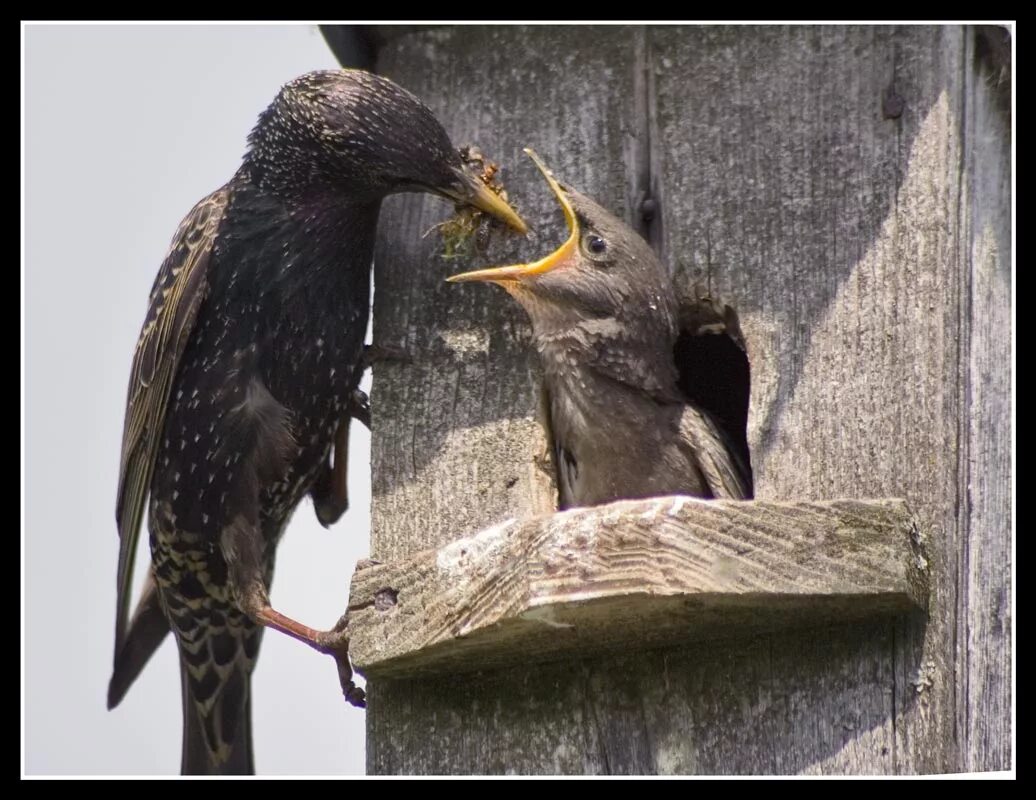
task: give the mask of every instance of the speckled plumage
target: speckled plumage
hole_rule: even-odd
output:
[[[680,394],[674,349],[678,334],[677,303],[668,273],[645,241],[620,220],[585,196],[557,183],[540,164],[564,209],[570,228],[570,238],[554,253],[533,264],[475,271],[450,278],[455,281],[482,280],[500,284],[527,310],[533,325],[533,339],[544,373],[544,404],[553,443],[561,508],[669,494],[685,494],[706,498],[746,499],[752,496],[751,474],[713,418]]]
[[[310,73],[286,85],[259,119],[241,168],[228,183],[201,201],[181,223],[155,282],[130,381],[117,512],[120,534],[116,652],[108,705],[116,705],[163,635],[157,628],[168,619],[179,645],[184,699],[183,772],[234,773],[252,772],[249,682],[265,623],[318,646],[318,633],[295,623],[286,628],[266,613],[276,545],[292,512],[306,493],[328,486],[329,456],[339,425],[348,425],[352,398],[361,375],[375,230],[382,198],[396,191],[429,191],[476,204],[518,226],[518,217],[487,196],[481,184],[463,171],[460,157],[435,117],[417,99],[386,79],[354,70]],[[147,497],[153,579],[131,624],[127,617],[133,549]],[[344,511],[344,496],[336,503],[317,497],[323,523]]]

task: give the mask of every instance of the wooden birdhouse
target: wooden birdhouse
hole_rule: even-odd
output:
[[[449,212],[423,194],[393,197],[384,207],[375,269],[374,342],[407,353],[374,369],[372,560],[354,575],[349,614],[354,662],[367,677],[369,773],[850,774],[935,773],[1008,769],[1011,761],[1011,131],[1009,43],[1004,29],[951,26],[457,27],[325,29],[347,62],[361,49],[369,64],[427,102],[456,142],[472,142],[498,164],[510,198],[534,230],[526,240],[495,233],[447,259],[434,228]],[[750,448],[756,499],[745,503],[662,498],[556,513],[555,485],[539,411],[539,369],[524,313],[501,292],[444,283],[450,273],[542,256],[565,237],[561,216],[523,148],[534,147],[560,177],[640,230],[672,272],[689,328],[743,358],[720,391],[750,398],[742,431]]]

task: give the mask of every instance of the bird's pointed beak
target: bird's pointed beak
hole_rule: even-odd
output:
[[[547,181],[562,208],[569,231],[569,237],[559,248],[544,258],[532,263],[484,269],[464,273],[446,278],[451,282],[481,281],[503,283],[518,281],[547,272],[566,262],[576,251],[580,234],[577,220],[571,204],[564,190],[533,150],[526,148],[525,153],[531,157]]]
[[[454,173],[459,181],[459,186],[455,189],[442,192],[456,202],[471,205],[489,214],[505,223],[513,229],[523,234],[527,233],[528,229],[526,224],[512,207],[476,176],[461,167],[454,168]]]

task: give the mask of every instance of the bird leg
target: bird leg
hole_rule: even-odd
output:
[[[333,459],[331,464],[323,464],[310,490],[317,518],[321,525],[326,528],[336,522],[348,508],[348,487],[347,472],[349,427],[351,419],[356,419],[370,429],[370,405],[366,394],[358,389],[354,389],[351,395],[345,413],[342,417],[336,430],[333,448]]]
[[[257,534],[257,525],[251,524],[243,517],[239,516],[222,531],[220,546],[227,564],[229,582],[238,607],[257,624],[279,631],[333,657],[337,664],[341,686],[346,700],[353,705],[365,708],[365,693],[352,682],[352,671],[348,654],[349,641],[346,615],[342,616],[333,628],[327,631],[319,631],[302,624],[272,608],[263,576],[261,539]]]
[[[348,611],[341,616],[332,629],[318,634],[319,649],[334,656],[338,667],[340,683],[345,699],[352,705],[362,708],[366,708],[365,691],[353,684],[351,664],[348,655],[349,646],[348,631]]]
[[[371,411],[368,397],[361,389],[354,389],[349,398],[347,405],[336,430],[331,464],[323,464],[309,491],[318,520],[323,527],[327,528],[338,520],[348,508],[347,462],[350,419],[356,419],[370,431],[371,427]],[[356,376],[357,381],[362,373],[376,363],[384,363],[390,361],[408,361],[409,357],[403,349],[389,346],[365,345]]]
[[[317,518],[321,525],[326,528],[336,522],[348,508],[348,488],[347,471],[349,428],[351,417],[347,411],[339,423],[334,437],[332,463],[323,463],[317,476],[309,491],[313,501]]]
[[[260,624],[279,631],[307,644],[320,652],[330,655],[335,659],[344,696],[350,704],[361,708],[365,707],[365,694],[363,689],[356,687],[352,679],[353,674],[348,655],[349,641],[348,637],[347,614],[343,615],[332,629],[325,631],[318,631],[302,624],[282,614],[266,604],[251,617]]]

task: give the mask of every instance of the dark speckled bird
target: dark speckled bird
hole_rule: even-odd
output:
[[[586,197],[559,184],[530,150],[562,207],[570,234],[561,248],[535,263],[480,270],[451,277],[450,281],[488,281],[500,285],[525,308],[532,321],[534,342],[544,370],[545,405],[553,438],[561,507],[594,505],[616,500],[682,493],[703,498],[747,499],[752,496],[751,476],[715,419],[681,395],[673,350],[678,336],[677,304],[669,276],[647,243],[624,223]]]
[[[350,417],[365,415],[356,393],[361,373],[375,231],[382,199],[399,191],[430,192],[484,210],[523,232],[526,227],[513,210],[466,168],[441,125],[418,98],[386,79],[360,70],[311,72],[285,85],[256,123],[241,167],[229,182],[199,202],[181,223],[154,284],[129,383],[116,514],[120,537],[115,659],[108,706],[116,705],[171,626],[176,636],[181,664],[184,725],[182,767],[184,774],[251,774],[250,679],[264,626],[278,629],[336,657],[348,699],[360,704],[363,695],[351,685],[344,629],[318,632],[272,610],[268,598],[276,545],[292,512],[307,492],[312,492],[320,521],[328,525],[345,510],[345,440]],[[135,544],[147,497],[153,569],[132,621],[127,624]]]

